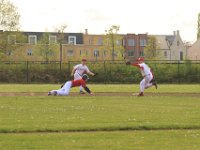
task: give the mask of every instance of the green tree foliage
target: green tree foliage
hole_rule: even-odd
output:
[[[60,49],[59,47],[60,51],[60,62],[62,62],[62,45],[64,41],[64,32],[67,27],[67,26],[68,25],[64,24],[62,25],[56,29],[58,32],[58,42],[60,46],[59,45]]]
[[[159,57],[159,53],[158,49],[159,49],[157,45],[157,41],[155,36],[150,36],[149,35],[147,44],[144,50],[144,55],[146,59],[150,60],[157,59]]]
[[[23,32],[15,31],[7,31],[3,32],[4,31],[0,32],[0,56],[1,60],[10,60],[10,56],[12,55],[13,51],[14,51],[18,49],[22,46],[20,43],[25,43],[27,40],[26,36],[21,33]]]
[[[120,37],[118,34],[119,29],[120,31],[120,26],[114,25],[110,28],[111,29],[105,30],[106,34],[106,39],[104,41],[107,50],[108,48],[109,52],[110,50],[112,55],[112,60],[114,61],[116,56],[117,56],[123,59],[124,49],[122,45],[122,38],[124,37]]]
[[[20,15],[19,14],[16,7],[8,0],[0,0],[0,36],[0,56],[1,60],[5,59],[5,56],[9,56],[11,53],[16,47],[16,34],[18,34],[19,24]],[[15,31],[15,33],[12,33],[12,36],[9,31]],[[3,32],[6,31],[8,32]]]
[[[42,56],[45,61],[49,61],[55,58],[55,56],[56,44],[58,43],[50,41],[50,34],[48,32],[44,32],[41,38],[38,42],[36,46],[37,52],[40,56]]]
[[[0,0],[0,30],[8,31],[12,31],[20,29],[19,28],[19,22],[20,16],[18,12],[16,7],[8,0]]]

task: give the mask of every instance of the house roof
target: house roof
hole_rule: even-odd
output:
[[[173,35],[153,35],[156,37],[158,46],[159,47],[163,49],[170,49],[168,48],[172,45],[175,38],[175,36]]]

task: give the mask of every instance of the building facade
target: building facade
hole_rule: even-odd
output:
[[[187,55],[189,60],[200,60],[200,39],[196,39],[198,40],[192,44],[188,49],[187,51]]]
[[[72,61],[78,61],[82,59],[82,58],[86,58],[91,61],[119,60],[125,60],[123,59],[135,61],[137,57],[144,56],[144,50],[148,43],[148,34],[115,34],[111,35],[101,34],[96,35],[92,34],[88,34],[88,30],[86,28],[85,33],[72,33],[42,32],[22,32],[18,33],[14,32],[0,32],[1,39],[3,39],[8,42],[0,49],[4,49],[5,54],[2,58],[1,54],[1,60],[18,61],[59,61],[63,62]],[[162,60],[184,60],[186,56],[186,48],[183,43],[180,36],[179,31],[174,31],[174,35],[155,35],[158,48],[157,50],[159,55],[158,58]]]
[[[174,31],[172,35],[154,35],[156,38],[157,45],[158,49],[156,50],[158,53],[158,59],[161,60],[171,60],[185,60],[187,55],[187,49],[182,40],[180,36],[180,34],[179,30],[175,31]]]

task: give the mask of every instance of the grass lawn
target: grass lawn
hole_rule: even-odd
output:
[[[185,150],[187,149],[198,150],[200,146],[200,97],[180,96],[171,95],[173,96],[150,96],[146,97],[122,96],[70,96],[66,97],[44,96],[0,96],[0,150],[19,149],[33,149],[37,150],[52,149],[58,150],[63,149],[75,150],[79,149],[96,150],[108,149],[115,150],[139,149],[144,150],[155,150],[159,149],[166,150]],[[35,84],[31,85],[21,84],[0,84],[0,92],[46,92],[52,89],[57,89],[60,85],[51,85]],[[200,93],[200,85],[159,85],[159,89],[151,88],[146,92],[193,93]],[[90,84],[89,86],[95,92],[137,92],[139,85],[98,85]],[[78,88],[74,88],[71,92],[77,92]]]
[[[0,134],[0,149],[3,150],[14,150],[12,149],[21,150],[27,150],[31,149],[38,150],[199,150],[200,144],[200,130],[162,130],[160,131],[126,131],[104,132],[86,132],[64,133],[45,133],[23,134]]]

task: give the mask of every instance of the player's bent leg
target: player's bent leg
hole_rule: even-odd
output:
[[[79,87],[80,91],[80,94],[85,94],[84,90],[83,92],[83,87],[81,86]]]

